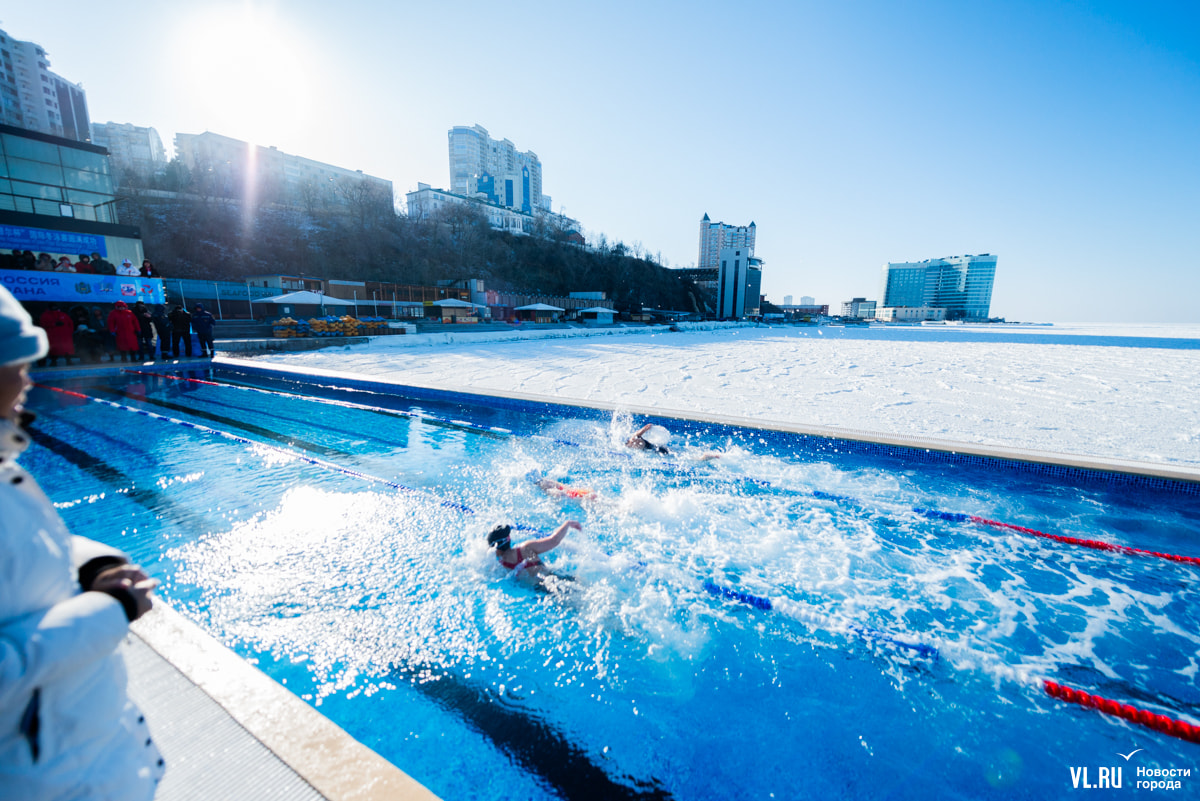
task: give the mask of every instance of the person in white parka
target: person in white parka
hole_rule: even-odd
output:
[[[118,552],[84,538],[72,536],[46,496],[16,460],[30,440],[20,426],[29,364],[46,355],[46,336],[8,291],[0,286],[0,798],[4,801],[150,801],[165,768],[143,717],[127,696],[125,664],[116,650],[128,631],[129,623],[150,609],[155,582]]]

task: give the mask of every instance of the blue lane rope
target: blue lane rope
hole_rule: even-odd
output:
[[[928,644],[905,640],[878,629],[851,622],[840,625],[830,618],[789,599],[773,599],[721,586],[707,578],[703,583],[703,589],[713,595],[735,601],[763,611],[774,611],[814,627],[832,631],[843,628],[863,640],[886,643],[901,649],[913,651],[920,657],[936,661],[939,656],[938,648]]]

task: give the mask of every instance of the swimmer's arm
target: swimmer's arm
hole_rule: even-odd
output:
[[[536,554],[541,554],[551,550],[561,543],[569,529],[582,530],[581,524],[573,520],[568,520],[559,526],[550,536],[524,543],[520,546],[523,552],[532,552]]]

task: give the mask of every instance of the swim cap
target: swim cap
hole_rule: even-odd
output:
[[[507,550],[510,546],[510,540],[511,526],[507,525],[498,525],[489,533],[487,539],[489,546],[493,546],[500,550]]]

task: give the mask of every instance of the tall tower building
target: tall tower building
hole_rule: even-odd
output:
[[[35,43],[13,39],[0,29],[0,123],[83,142],[90,142],[90,126],[85,93],[81,85],[72,83],[49,70],[49,60],[44,49]]]
[[[719,265],[721,250],[728,248],[745,249],[749,256],[753,256],[756,232],[756,226],[753,221],[747,226],[733,226],[718,222],[712,222],[706,212],[700,223],[699,253],[697,268],[717,269]]]
[[[723,247],[719,253],[717,308],[718,319],[740,319],[747,316],[757,316],[760,312],[760,300],[762,265],[762,260],[754,258],[745,246]]]
[[[977,256],[969,255],[911,263],[889,263],[883,266],[880,289],[881,307],[941,308],[946,310],[946,319],[985,320],[989,318],[990,300],[998,257],[988,254],[982,254]]]
[[[483,194],[491,203],[529,213],[538,210],[549,210],[549,198],[542,193],[542,166],[536,154],[531,151],[520,152],[512,142],[506,139],[498,141],[491,138],[484,127],[476,125],[472,127],[456,126],[448,131],[451,192],[468,197]]]

